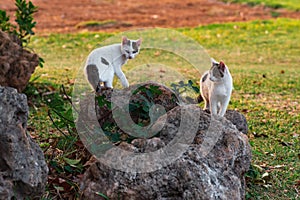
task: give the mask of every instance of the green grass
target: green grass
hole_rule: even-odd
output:
[[[222,0],[226,2],[243,3],[247,3],[247,4],[252,6],[259,5],[265,5],[265,6],[277,9],[278,8],[286,8],[291,10],[298,11],[300,10],[300,4],[298,0]]]
[[[289,19],[277,19],[275,20],[246,22],[240,23],[215,24],[193,28],[178,29],[181,33],[192,38],[201,44],[211,56],[218,60],[222,60],[229,66],[234,82],[234,90],[229,108],[238,110],[246,116],[249,126],[249,136],[253,155],[252,168],[247,175],[247,199],[299,199],[300,161],[300,106],[299,102],[300,92],[300,40],[299,33],[300,21]],[[36,36],[32,38],[31,47],[45,59],[45,66],[36,70],[34,77],[40,77],[28,88],[33,90],[28,93],[36,97],[32,100],[36,106],[31,107],[31,111],[29,124],[38,134],[38,139],[46,148],[49,142],[47,138],[56,138],[52,135],[59,134],[47,117],[47,107],[40,98],[47,102],[47,95],[40,96],[46,92],[58,90],[60,84],[66,85],[69,94],[71,93],[73,80],[78,70],[82,65],[85,58],[92,49],[114,34],[94,33],[78,34],[52,34],[48,36]],[[128,62],[124,68],[125,73],[133,67],[139,60],[146,61],[151,58],[168,66],[178,69],[179,75],[184,73],[184,76],[197,81],[201,76],[183,59],[177,58],[169,62],[171,56],[168,52],[142,50],[140,55],[134,60]],[[141,71],[142,75],[149,76],[153,73],[151,69],[147,71]],[[165,66],[160,66],[162,70]]]

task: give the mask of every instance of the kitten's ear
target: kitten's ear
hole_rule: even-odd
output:
[[[213,64],[220,64],[213,58],[211,58],[212,65]]]
[[[122,36],[122,45],[123,45],[127,44],[128,40],[129,39],[125,36]]]
[[[222,70],[224,71],[226,67],[226,66],[224,62],[220,61],[219,65]]]
[[[141,38],[137,40],[136,43],[138,46],[139,47],[140,47],[142,40]]]

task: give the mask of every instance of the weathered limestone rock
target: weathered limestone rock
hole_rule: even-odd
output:
[[[211,118],[211,116],[196,105],[190,105],[185,108],[185,116],[199,116],[196,132],[190,143],[180,156],[168,165],[163,167],[158,170],[147,173],[138,173],[119,171],[109,167],[101,162],[95,162],[85,173],[81,183],[82,194],[84,199],[101,199],[100,194],[105,194],[111,199],[135,200],[152,199],[176,200],[189,199],[195,199],[199,200],[204,199],[245,199],[245,180],[244,175],[247,171],[250,165],[251,159],[251,149],[246,135],[237,130],[236,126],[224,118]],[[166,114],[158,119],[153,126],[154,129],[164,124],[163,128],[156,137],[148,139],[135,139],[129,144],[123,142],[119,145],[123,149],[129,152],[142,153],[154,152],[165,147],[175,141],[185,143],[190,136],[187,129],[194,124],[187,125],[183,130],[179,131],[181,125],[185,118],[182,118],[182,107],[177,106]],[[121,159],[116,155],[115,160]]]
[[[38,55],[31,52],[25,49],[20,46],[20,41],[16,38],[7,34],[0,30],[0,86],[8,86],[16,88],[20,92],[24,90],[30,78],[36,67],[39,63],[39,59]]]
[[[28,112],[27,97],[23,94],[17,93],[16,89],[8,87],[0,87],[0,199],[23,199],[27,198],[32,199],[39,199],[44,191],[47,180],[48,168],[45,161],[43,153],[39,146],[31,138],[26,132]]]

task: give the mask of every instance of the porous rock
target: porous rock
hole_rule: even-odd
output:
[[[238,112],[234,110],[228,110],[228,108],[224,116],[224,117],[233,123],[239,131],[245,134],[249,133],[248,132],[248,126],[247,121],[244,115],[239,112]],[[200,94],[197,98],[196,102],[200,103],[200,102],[204,101],[202,96]],[[211,112],[209,110],[204,110],[209,113]]]
[[[17,37],[11,36],[4,32],[0,30],[0,86],[8,86],[16,88],[20,92],[24,90],[30,78],[36,67],[39,63],[39,58],[37,54],[32,53],[21,46],[21,42]]]
[[[17,90],[13,88],[0,86],[0,199],[39,199],[44,191],[47,180],[48,168],[45,161],[43,153],[38,144],[37,145],[26,132],[28,113],[28,108],[26,95],[17,93]]]
[[[127,151],[131,151],[137,153],[146,153],[150,151],[154,152],[159,149],[166,147],[166,145],[180,142],[188,144],[186,149],[177,158],[167,165],[157,170],[145,173],[139,173],[120,171],[112,168],[98,161],[92,164],[85,173],[81,183],[82,195],[84,199],[102,199],[101,195],[105,195],[112,199],[136,200],[151,199],[177,200],[188,199],[245,199],[245,180],[244,175],[247,171],[250,165],[251,159],[251,151],[247,136],[236,129],[238,128],[225,118],[211,118],[210,114],[204,111],[196,105],[190,105],[186,107],[178,106],[171,110],[166,114],[158,119],[153,126],[154,129],[164,123],[164,125],[157,136],[149,139],[138,139],[134,140],[129,144],[123,145]],[[185,119],[193,116],[197,117],[197,122],[195,134],[190,134],[188,128],[194,126]],[[183,120],[187,125],[185,129],[180,129]],[[183,118],[182,109],[185,109]],[[115,160],[122,159],[116,156]],[[187,140],[193,136],[191,140]]]
[[[233,123],[239,131],[245,134],[249,133],[248,132],[248,126],[247,121],[244,115],[234,110],[227,110],[224,116],[225,118]]]

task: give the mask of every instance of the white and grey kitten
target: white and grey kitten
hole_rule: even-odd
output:
[[[104,87],[109,88],[113,88],[113,79],[115,74],[119,78],[123,87],[130,87],[127,79],[121,68],[127,61],[128,59],[132,59],[139,53],[141,44],[141,39],[135,40],[131,40],[126,37],[122,37],[122,42],[119,44],[114,44],[95,49],[90,53],[87,59],[85,64],[84,71],[86,78],[92,87],[98,93],[102,85],[99,84],[104,84]]]
[[[205,104],[204,109],[210,110],[211,114],[217,115],[224,116],[225,113],[230,100],[231,95],[233,87],[233,83],[231,75],[228,68],[222,61],[219,63],[212,59],[212,65],[209,71],[204,73],[200,80],[200,89],[201,95],[204,100]]]

